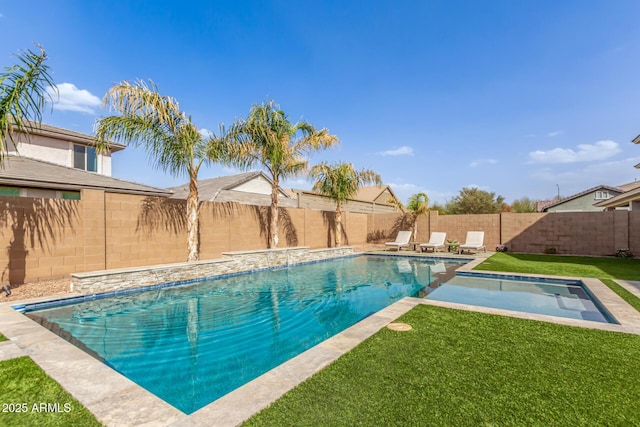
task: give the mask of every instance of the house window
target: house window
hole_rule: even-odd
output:
[[[97,172],[97,156],[96,149],[93,147],[84,146],[80,145],[74,145],[74,168],[80,169],[92,172]]]
[[[608,191],[596,191],[595,194],[595,200],[604,200],[609,198],[612,197]]]

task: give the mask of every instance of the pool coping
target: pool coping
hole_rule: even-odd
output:
[[[520,277],[541,277],[582,281],[621,324],[609,324],[573,319],[407,297],[383,309],[271,370],[250,382],[189,415],[185,414],[52,332],[41,326],[17,311],[12,307],[32,301],[0,303],[0,330],[10,341],[0,343],[0,360],[24,355],[32,358],[46,373],[60,384],[106,425],[150,425],[180,427],[189,426],[237,426],[325,367],[399,317],[418,305],[430,305],[520,318],[609,331],[640,334],[640,314],[598,279],[529,274]],[[459,267],[458,271],[468,272],[485,259],[481,258]],[[513,273],[489,272],[493,275],[514,276]]]

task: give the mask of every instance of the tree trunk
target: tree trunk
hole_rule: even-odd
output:
[[[335,238],[336,247],[340,247],[342,244],[342,213],[340,201],[337,201],[336,210],[335,221],[336,225],[335,230],[336,235]]]
[[[199,225],[198,216],[199,204],[197,184],[197,177],[194,173],[190,173],[189,194],[187,200],[187,217],[188,239],[188,256],[187,261],[197,261],[199,258]]]
[[[277,179],[274,179],[273,183],[271,199],[271,212],[270,235],[270,248],[277,248],[279,239],[278,234],[278,183]]]

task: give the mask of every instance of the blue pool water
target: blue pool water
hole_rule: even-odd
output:
[[[505,279],[495,275],[474,275],[458,275],[448,280],[431,291],[426,297],[428,299],[510,310],[609,323],[616,323],[611,316],[588,291],[580,281],[564,281],[547,279],[541,280],[534,280],[530,278]]]
[[[275,270],[263,271],[185,285],[31,311],[27,310],[29,316],[51,328],[62,336],[185,413],[191,413],[370,315],[406,296],[418,295],[421,290],[437,282],[436,277],[456,263],[376,256],[360,256]]]

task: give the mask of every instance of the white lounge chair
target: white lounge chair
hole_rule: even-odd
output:
[[[467,234],[465,243],[460,245],[458,249],[458,253],[461,254],[465,250],[469,251],[474,250],[477,252],[482,248],[486,253],[486,247],[484,244],[484,231],[468,231]]]
[[[421,251],[424,252],[425,250],[430,248],[433,249],[433,252],[436,252],[438,248],[444,248],[445,246],[446,232],[432,232],[430,236],[429,242],[420,244]]]
[[[408,247],[412,232],[410,231],[399,231],[397,235],[396,240],[393,242],[386,242],[385,245],[391,247],[396,247],[398,251],[399,251],[401,247]]]

